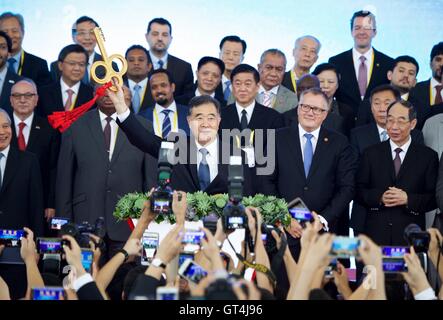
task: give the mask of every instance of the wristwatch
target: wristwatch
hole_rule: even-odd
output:
[[[122,248],[123,249],[119,249],[117,252],[117,253],[121,253],[123,254],[125,258],[124,257],[124,262],[126,262],[128,260],[129,256],[128,252]]]
[[[165,269],[166,268],[166,264],[161,260],[157,258],[154,258],[151,263],[151,265]]]

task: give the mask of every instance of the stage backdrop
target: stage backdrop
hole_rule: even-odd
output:
[[[47,59],[48,63],[56,59],[61,48],[72,42],[71,27],[74,21],[82,15],[92,16],[101,26],[105,34],[108,53],[123,53],[132,44],[148,45],[144,37],[149,20],[156,17],[164,17],[172,23],[172,33],[173,39],[169,52],[190,62],[195,70],[199,58],[205,55],[217,56],[219,42],[226,35],[235,34],[246,40],[248,46],[244,62],[256,66],[263,51],[269,48],[279,48],[288,56],[288,69],[293,65],[292,50],[295,39],[301,35],[310,34],[316,36],[322,44],[318,63],[325,62],[329,57],[352,47],[349,22],[353,12],[367,8],[376,14],[378,33],[373,43],[374,47],[393,57],[405,54],[412,55],[418,60],[421,69],[418,78],[422,80],[429,78],[429,53],[434,44],[443,40],[443,0],[375,0],[371,1],[349,0],[323,0],[305,1],[283,0],[278,1],[258,0],[225,0],[221,1],[209,0],[163,0],[159,1],[143,0],[110,1],[98,0],[57,1],[53,0],[1,0],[1,12],[8,11],[21,13],[25,20],[25,33],[24,46],[25,50]]]

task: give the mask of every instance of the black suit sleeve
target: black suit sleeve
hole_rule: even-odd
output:
[[[443,213],[443,157],[442,155],[440,162],[438,179],[436,189],[436,198],[438,207],[440,210],[442,215]]]
[[[370,158],[370,153],[365,151],[362,156],[359,165],[356,182],[357,190],[356,196],[356,200],[362,205],[367,208],[379,208],[383,205],[381,201],[383,193],[387,190],[375,188],[371,188],[372,167],[371,163],[375,160]]]
[[[260,193],[267,195],[279,196],[278,185],[278,158],[279,156],[278,151],[278,140],[281,136],[276,135],[276,140],[274,154],[275,163],[275,167],[271,174],[267,175],[256,175],[256,179],[257,183],[256,190]],[[256,171],[260,168],[255,168]],[[272,157],[268,157],[269,160]]]
[[[162,284],[161,281],[153,277],[145,275],[146,274],[142,274],[137,277],[137,278],[134,283],[128,297],[132,300],[139,296],[151,298],[155,298],[156,294],[156,289]]]
[[[47,202],[47,208],[55,208],[55,189],[57,169],[57,165],[60,148],[60,136],[59,132],[55,130],[51,130],[52,134],[50,144],[50,149],[49,162],[50,160],[49,168],[50,172],[49,173],[49,186]]]
[[[184,82],[183,90],[183,94],[185,94],[193,91],[194,89],[194,81],[192,69],[191,65],[187,63],[186,66]]]
[[[129,113],[131,114],[121,123],[117,118],[117,123],[119,126],[125,133],[129,141],[135,146],[144,152],[148,153],[155,158],[158,158],[159,151],[161,146],[162,139],[158,137],[147,129],[139,122],[133,113]]]
[[[29,189],[28,193],[30,198],[29,201],[29,213],[30,215],[29,220],[32,224],[29,226],[36,236],[42,236],[44,227],[44,211],[43,192],[43,188],[40,169],[39,163],[37,158],[32,154],[30,166]]]
[[[93,281],[88,283],[83,286],[76,292],[79,300],[104,300],[104,299],[99,290],[95,282]]]

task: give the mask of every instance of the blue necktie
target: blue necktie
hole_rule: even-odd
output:
[[[171,129],[171,122],[169,117],[169,113],[172,111],[167,109],[162,111],[162,112],[165,116],[162,126],[162,138],[166,140],[169,133],[170,133]]]
[[[381,141],[383,142],[387,140],[388,138],[387,131],[385,130],[383,130],[381,134]]]
[[[16,74],[17,74],[16,65],[17,60],[14,58],[12,57],[8,59],[8,66],[10,70]]]
[[[163,69],[164,64],[163,60],[159,60],[158,63],[158,67],[159,65],[158,69]]]
[[[306,139],[306,143],[304,149],[304,160],[303,158],[304,164],[305,176],[308,177],[309,171],[312,163],[313,153],[313,148],[311,140],[313,137],[313,135],[308,133],[305,133],[304,136]]]
[[[132,106],[135,114],[137,114],[139,112],[140,106],[140,92],[141,86],[137,84],[134,87],[134,94],[132,100]]]
[[[208,153],[207,149],[203,148],[198,151],[202,154],[202,159],[199,165],[198,171],[198,175],[200,187],[200,190],[203,191],[209,186],[210,182],[210,173],[209,166],[207,162],[207,158]]]
[[[224,92],[224,97],[225,101],[228,101],[231,94],[231,88],[230,90],[231,82],[229,80],[225,82],[226,86],[226,88]]]

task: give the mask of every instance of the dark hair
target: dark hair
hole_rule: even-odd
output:
[[[75,23],[76,27],[77,27],[78,24],[86,22],[90,22],[94,24],[95,24],[96,27],[99,27],[99,25],[95,20],[88,16],[81,16],[81,17],[77,19]]]
[[[419,70],[419,65],[415,58],[412,57],[407,55],[403,55],[394,59],[394,63],[393,63],[391,71],[393,71],[398,64],[398,63],[403,62],[410,63],[416,66],[416,75],[418,74]]]
[[[220,50],[222,50],[222,48],[225,42],[227,41],[241,43],[242,47],[242,51],[244,55],[245,54],[247,47],[247,46],[246,42],[239,37],[234,35],[229,35],[231,36],[225,36],[221,41],[219,45]]]
[[[232,70],[230,78],[231,82],[232,83],[235,76],[240,73],[249,73],[253,75],[256,83],[259,83],[260,78],[259,73],[255,68],[250,65],[246,64],[240,64],[237,66]]]
[[[0,37],[3,37],[6,41],[9,54],[12,50],[12,43],[11,39],[6,32],[0,30]]]
[[[151,29],[152,24],[155,23],[162,25],[167,25],[169,28],[169,34],[172,35],[172,27],[169,21],[163,18],[153,18],[149,23],[147,29],[147,33],[149,33]]]
[[[84,54],[86,59],[86,64],[88,61],[89,57],[87,52],[81,45],[75,44],[71,44],[66,46],[60,51],[58,58],[58,62],[63,62],[67,56],[68,55],[71,53],[79,53]]]
[[[337,78],[337,80],[340,80],[341,76],[337,69],[335,65],[331,63],[324,63],[317,65],[313,72],[311,73],[316,76],[325,71],[332,71],[336,74]]]
[[[389,115],[389,112],[392,107],[396,104],[399,104],[408,110],[409,121],[411,121],[417,118],[417,113],[415,107],[408,101],[402,99],[398,99],[392,102],[391,102],[387,109],[387,115]]]
[[[151,60],[149,53],[147,49],[141,45],[132,45],[126,50],[125,54],[125,58],[127,58],[129,52],[137,49],[142,51],[146,54],[148,62],[151,63],[152,63]]]
[[[17,13],[18,14],[15,14],[11,12],[5,12],[0,15],[0,24],[2,20],[5,20],[11,18],[15,18],[18,22],[20,26],[22,33],[24,33],[24,19],[22,15]]]
[[[192,109],[200,106],[204,104],[209,104],[209,103],[213,104],[216,108],[218,114],[220,114],[220,102],[216,99],[208,95],[202,95],[200,96],[196,96],[192,98],[189,102],[189,106],[188,115],[192,115]]]
[[[354,21],[357,17],[370,17],[373,24],[374,30],[376,30],[376,24],[375,15],[369,11],[365,10],[361,10],[354,13],[350,21],[350,24],[351,30],[353,29]]]
[[[305,87],[302,85],[306,82],[310,83],[310,87],[308,88],[316,88],[320,89],[320,84],[319,80],[317,76],[312,74],[305,74],[296,81],[297,88],[301,88]]]
[[[156,74],[166,74],[169,82],[171,84],[175,83],[172,75],[168,70],[164,69],[158,69],[151,71],[149,74],[149,82],[151,81],[152,77]]]
[[[376,87],[371,91],[370,96],[370,102],[372,105],[372,100],[374,95],[380,92],[386,91],[390,91],[395,96],[395,100],[397,100],[401,99],[401,95],[400,91],[396,88],[389,84],[384,84]]]
[[[135,267],[134,267],[126,273],[123,282],[122,290],[124,297],[124,299],[128,299],[129,294],[137,277],[141,274],[145,273],[147,266],[137,266]]]
[[[212,63],[216,64],[219,68],[221,72],[221,74],[223,74],[225,69],[225,65],[223,61],[217,58],[213,57],[205,56],[199,60],[197,70],[201,70],[199,69],[204,65],[208,63]]]
[[[326,103],[327,106],[328,104],[328,99],[326,95],[320,88],[316,87],[312,87],[312,88],[307,89],[302,92],[301,91],[300,98],[299,102],[303,96],[307,94],[312,94],[316,96],[322,96],[324,99]]]
[[[443,55],[443,42],[439,42],[438,44],[434,45],[431,51],[430,58],[431,62],[435,56],[439,55]]]

